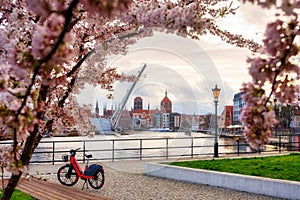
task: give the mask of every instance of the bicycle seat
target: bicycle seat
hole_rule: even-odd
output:
[[[92,154],[86,154],[85,157],[88,158],[92,158]]]

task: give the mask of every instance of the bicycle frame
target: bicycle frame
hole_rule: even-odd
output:
[[[84,179],[94,178],[92,177],[94,176],[88,176],[84,175],[84,174],[76,158],[74,158],[76,157],[72,155],[70,158],[70,163],[75,170],[76,173],[78,174],[79,178]],[[89,164],[85,165],[85,170],[87,170],[88,166],[88,165]]]

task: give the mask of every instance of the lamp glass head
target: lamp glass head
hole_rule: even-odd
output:
[[[217,87],[217,85],[214,86],[216,87],[212,89],[214,98],[215,100],[219,100],[218,99],[220,92],[221,89]]]

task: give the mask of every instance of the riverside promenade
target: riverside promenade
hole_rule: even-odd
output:
[[[105,162],[101,162],[105,169],[105,185],[99,190],[95,190],[91,188],[87,189],[84,189],[84,191],[98,195],[101,197],[113,199],[130,199],[157,200],[155,199],[175,200],[179,199],[192,200],[198,199],[205,200],[214,200],[218,199],[227,200],[238,200],[242,199],[253,200],[276,200],[277,198],[243,192],[225,189],[217,187],[213,187],[205,185],[201,185],[155,177],[147,176],[143,174],[144,170],[144,163],[149,161],[127,161]],[[56,176],[57,169],[64,163],[52,165],[46,164],[34,164],[30,165],[29,170],[30,174],[37,177],[41,176],[51,182],[58,183]],[[78,189],[82,188],[83,181],[79,180],[77,184],[71,187]],[[161,160],[156,162],[168,162],[171,160]]]

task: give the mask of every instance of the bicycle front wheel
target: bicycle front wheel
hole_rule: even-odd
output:
[[[79,177],[74,168],[69,165],[65,165],[65,166],[60,167],[57,173],[57,177],[59,181],[62,185],[71,186],[75,185],[78,181]]]
[[[100,171],[99,170],[95,176],[94,174],[94,178],[89,178],[88,181],[90,186],[95,189],[99,189],[103,187],[105,178],[104,177],[104,172]]]

